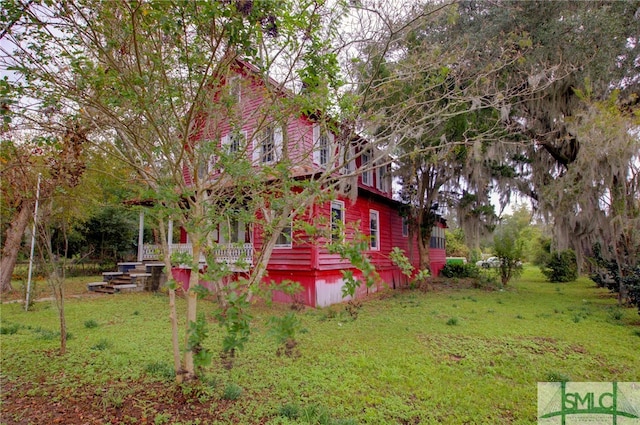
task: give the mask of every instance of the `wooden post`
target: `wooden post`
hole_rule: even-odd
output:
[[[138,256],[137,261],[142,263],[143,259],[143,243],[144,237],[143,239],[144,233],[144,212],[145,211],[141,210],[139,216],[139,225],[138,246]]]

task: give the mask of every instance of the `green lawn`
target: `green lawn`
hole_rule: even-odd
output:
[[[2,304],[1,367],[3,386],[2,423],[20,423],[9,413],[8,400],[33,398],[58,400],[64,407],[67,395],[76,391],[94,394],[95,417],[102,415],[107,423],[254,423],[357,423],[536,424],[536,382],[563,379],[578,381],[640,381],[640,317],[635,309],[617,309],[614,297],[585,278],[570,284],[547,284],[537,270],[528,269],[522,278],[504,291],[486,291],[478,289],[385,292],[365,302],[357,320],[351,321],[339,305],[326,309],[308,309],[299,315],[307,332],[299,335],[299,357],[276,356],[276,343],[267,336],[266,319],[289,311],[286,306],[255,306],[252,339],[230,370],[225,369],[217,358],[207,372],[207,382],[192,388],[179,388],[185,404],[200,412],[199,419],[149,400],[147,387],[162,388],[157,395],[167,397],[173,385],[164,377],[171,362],[167,299],[164,295],[124,294],[88,299],[74,299],[67,302],[68,329],[72,334],[66,357],[55,356],[57,312],[50,302],[37,303],[33,312],[25,313],[18,304]],[[208,346],[219,352],[222,336],[212,318]],[[213,318],[213,305],[202,301],[199,308]],[[229,400],[238,385],[243,391],[236,400]],[[118,408],[129,414],[117,416]]]

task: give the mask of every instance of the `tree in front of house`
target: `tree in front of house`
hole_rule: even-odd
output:
[[[332,184],[333,165],[303,185],[292,172],[294,165],[288,151],[276,148],[290,146],[285,129],[289,118],[309,114],[328,127],[332,126],[325,113],[330,107],[331,95],[338,85],[335,53],[328,49],[341,8],[329,9],[315,1],[291,2],[108,2],[83,0],[60,3],[10,1],[5,5],[15,19],[7,36],[14,49],[1,59],[23,77],[11,84],[13,92],[35,100],[29,108],[12,110],[23,122],[44,128],[51,116],[69,115],[91,130],[88,137],[95,148],[110,152],[112,160],[121,161],[136,171],[135,185],[144,189],[130,194],[152,206],[148,214],[156,218],[162,233],[168,220],[175,220],[188,231],[192,249],[185,261],[198,271],[201,255],[211,258],[216,248],[213,234],[223,221],[258,225],[265,229],[263,247],[247,280],[238,281],[233,291],[223,291],[222,279],[230,272],[222,267],[209,269],[210,277],[217,277],[218,298],[228,318],[232,311],[224,308],[256,294],[270,254],[284,227],[319,195],[321,187]],[[178,380],[195,378],[198,362],[206,360],[206,351],[201,350],[202,331],[197,310],[199,273],[193,272],[187,290],[186,337],[182,345],[178,340],[174,285],[170,290],[174,362]],[[248,117],[243,115],[246,86],[255,81],[268,82],[257,88],[263,103]],[[250,75],[236,80],[239,60],[252,65]],[[219,143],[229,126],[242,139]],[[165,234],[161,234],[165,265],[171,266]],[[256,161],[265,164],[258,171],[254,166]],[[209,178],[214,170],[219,174],[216,179]]]

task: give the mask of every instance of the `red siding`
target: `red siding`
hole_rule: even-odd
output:
[[[312,150],[313,144],[313,121],[301,115],[295,110],[285,110],[287,102],[280,102],[284,96],[282,92],[267,86],[250,71],[250,67],[239,66],[237,73],[241,76],[240,103],[232,112],[222,108],[203,112],[199,128],[190,139],[194,144],[201,140],[210,140],[220,142],[231,130],[230,122],[242,122],[242,129],[246,134],[247,147],[246,154],[251,159],[256,129],[273,122],[276,117],[287,117],[284,123],[286,130],[283,135],[284,152],[294,164],[302,169],[313,166]],[[371,186],[362,186],[362,178],[358,178],[359,193],[356,200],[343,199],[345,207],[346,241],[353,241],[356,234],[370,236],[369,214],[372,209],[379,213],[379,250],[366,250],[383,281],[394,287],[405,280],[399,269],[391,262],[389,255],[394,246],[401,248],[417,268],[419,262],[416,240],[402,235],[402,219],[399,214],[399,204],[391,199],[390,187],[384,193],[377,188],[378,174],[373,170],[371,174]],[[300,282],[304,288],[303,301],[309,305],[324,305],[341,301],[342,270],[353,268],[348,260],[341,259],[339,255],[329,253],[326,248],[327,239],[318,237],[314,240],[302,234],[295,234],[292,248],[275,248],[268,263],[265,282],[291,280]],[[330,226],[330,201],[322,204],[312,206],[308,215],[309,222],[322,227]],[[432,271],[439,272],[445,261],[444,250],[431,250]],[[256,257],[263,245],[260,229],[255,225],[252,235]],[[183,165],[184,182],[191,185],[192,177],[188,165]],[[286,297],[282,294],[276,294],[275,299],[285,301]],[[370,291],[364,286],[359,289],[359,294]],[[360,158],[356,158],[356,166],[360,166]],[[354,270],[354,275],[359,276],[360,271]],[[218,91],[213,97],[220,96]]]
[[[429,248],[429,253],[430,267],[432,276],[438,276],[444,267],[446,263],[446,249],[442,248]],[[446,227],[442,222],[436,223],[437,227],[442,228]]]

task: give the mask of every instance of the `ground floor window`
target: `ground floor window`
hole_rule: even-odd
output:
[[[331,201],[331,242],[341,242],[344,237],[343,233],[344,225],[344,201]]]
[[[441,249],[445,249],[445,229],[438,227],[433,227],[430,240],[430,248]]]
[[[284,227],[278,236],[275,246],[277,248],[292,248],[292,221],[290,221],[289,224]]]
[[[379,212],[374,210],[370,210],[370,216],[369,220],[370,224],[370,249],[375,250],[379,250],[379,242],[380,244],[379,237]]]

